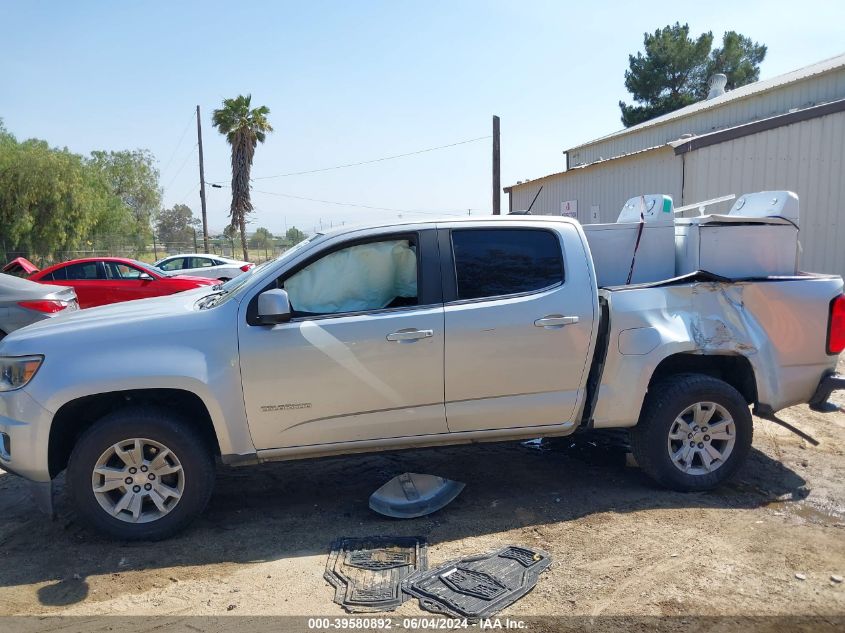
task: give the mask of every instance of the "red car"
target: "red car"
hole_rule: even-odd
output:
[[[211,279],[179,275],[170,275],[141,262],[125,258],[104,257],[70,260],[33,273],[27,279],[41,283],[74,287],[80,307],[86,308],[125,301],[167,295],[203,286],[211,286],[220,282]],[[3,271],[12,272],[19,270],[29,272],[27,264],[34,269],[29,261],[17,259],[6,266]]]

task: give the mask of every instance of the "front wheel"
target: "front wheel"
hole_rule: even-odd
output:
[[[182,529],[204,509],[210,497],[214,482],[214,464],[213,453],[205,440],[187,421],[155,408],[137,407],[116,412],[104,417],[85,432],[74,447],[67,470],[67,479],[71,500],[81,519],[96,529],[113,537],[126,540],[156,540],[168,537]]]
[[[631,442],[634,456],[643,471],[661,485],[678,491],[699,491],[712,489],[731,477],[746,458],[752,444],[753,424],[749,407],[742,395],[732,386],[718,379],[706,375],[688,374],[663,380],[650,388],[638,424],[631,430]]]

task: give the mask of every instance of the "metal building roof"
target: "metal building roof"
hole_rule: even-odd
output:
[[[510,193],[513,188],[518,186],[525,185],[547,178],[569,174],[576,173],[587,168],[603,164],[611,161],[615,161],[660,149],[668,145],[666,144],[661,144],[643,148],[624,154],[617,155],[612,157],[595,161],[591,163],[574,166],[568,169],[539,177],[518,182],[512,185],[503,187],[504,193]],[[671,145],[673,141],[667,144]]]
[[[672,121],[683,118],[758,94],[771,89],[800,81],[838,69],[845,68],[845,54],[836,56],[787,73],[768,79],[759,81],[731,90],[720,96],[707,100],[703,100],[666,114],[573,147],[566,151],[570,152],[602,142],[631,134]]]
[[[695,135],[670,141],[668,145],[672,147],[677,155],[712,145],[775,129],[781,127],[845,111],[845,99],[839,100],[789,112],[764,119],[750,122],[701,135]]]

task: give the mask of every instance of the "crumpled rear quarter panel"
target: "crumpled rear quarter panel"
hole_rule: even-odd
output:
[[[739,355],[748,358],[754,371],[759,402],[776,410],[808,401],[815,390],[822,375],[836,366],[837,357],[825,353],[830,301],[842,292],[843,282],[839,277],[809,275],[804,277],[738,282],[699,282],[673,286],[604,290],[600,292],[610,305],[610,336],[608,352],[593,419],[596,427],[632,426],[636,424],[650,378],[661,361],[674,354]]]

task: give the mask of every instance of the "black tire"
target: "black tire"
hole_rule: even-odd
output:
[[[121,410],[105,416],[94,424],[83,434],[74,447],[68,465],[66,478],[70,499],[81,519],[95,529],[113,538],[125,540],[161,540],[181,531],[205,509],[213,490],[215,462],[213,452],[208,442],[186,420],[158,408],[138,406]],[[160,518],[144,523],[131,523],[114,517],[101,506],[92,488],[93,470],[98,460],[111,446],[134,438],[143,438],[159,443],[171,451],[180,462],[184,475],[184,488],[178,501],[170,511]]]
[[[716,378],[698,374],[684,374],[663,380],[649,388],[638,423],[631,431],[631,445],[634,456],[641,469],[660,485],[678,491],[702,491],[712,489],[729,479],[746,459],[752,443],[753,423],[749,407],[742,395],[732,386]],[[696,474],[687,473],[674,463],[669,450],[669,437],[676,419],[689,407],[701,402],[714,403],[724,408],[734,421],[735,435],[733,447],[727,458],[711,472]]]

